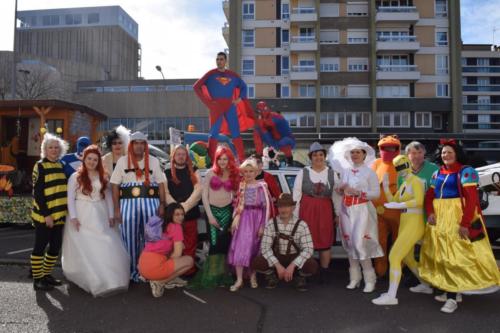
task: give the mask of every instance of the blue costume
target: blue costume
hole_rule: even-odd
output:
[[[78,138],[76,146],[77,146],[77,151],[74,153],[67,154],[60,160],[63,165],[63,170],[65,174],[68,179],[80,166],[82,162],[80,158],[83,154],[84,149],[91,144],[90,138],[84,136],[79,138]]]

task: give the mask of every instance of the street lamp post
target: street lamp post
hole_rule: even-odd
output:
[[[162,69],[160,65],[156,65],[156,67],[155,67],[157,71],[159,71],[161,73],[163,80],[165,80],[164,73],[163,75]]]
[[[16,83],[17,85],[16,74],[17,54],[16,49],[17,45],[16,41],[17,41],[16,35],[17,25],[17,4],[18,4],[17,0],[15,0],[14,23],[14,29],[13,50],[13,54],[12,71],[11,80],[12,78],[11,87],[11,97],[12,99],[16,99]]]

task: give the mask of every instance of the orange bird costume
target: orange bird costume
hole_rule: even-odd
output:
[[[390,193],[395,194],[397,190],[397,172],[392,162],[394,158],[400,154],[401,147],[401,143],[397,135],[381,135],[378,145],[381,158],[376,159],[371,167],[377,175],[381,189],[379,198],[372,201],[377,211],[378,225],[379,243],[384,251],[384,256],[375,259],[375,270],[378,276],[384,276],[388,268],[388,259],[387,255],[389,252],[388,241],[389,233],[391,236],[391,241],[394,242],[397,236],[399,226],[400,214],[399,210],[385,208],[383,204],[388,202],[382,186],[384,175],[388,174]]]

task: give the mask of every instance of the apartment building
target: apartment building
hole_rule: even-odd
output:
[[[497,133],[500,129],[500,47],[494,45],[482,44],[465,44],[462,49],[462,84],[463,114],[463,124],[464,132],[469,133]]]
[[[387,0],[365,1],[333,0],[232,0],[222,2],[228,23],[221,29],[229,47],[230,67],[240,73],[248,84],[248,93],[251,98],[264,99],[287,118],[296,131],[320,133],[335,132],[362,133],[388,132],[411,133],[461,132],[460,41],[460,1],[446,0]]]

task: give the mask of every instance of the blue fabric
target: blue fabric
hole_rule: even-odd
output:
[[[82,162],[78,157],[77,153],[72,153],[70,154],[66,154],[61,160],[61,162],[63,166],[63,171],[68,179],[80,166]]]
[[[219,98],[232,99],[233,95],[234,89],[239,88],[240,90],[239,98],[245,99],[247,96],[247,87],[245,82],[240,78],[227,71],[222,72],[215,70],[212,74],[207,77],[205,84],[212,98],[215,99]]]
[[[479,180],[479,177],[477,172],[474,168],[467,166],[462,169],[460,173],[461,175],[461,181],[462,185],[471,184],[477,184]]]
[[[91,143],[90,138],[84,136],[79,138],[78,138],[76,146],[77,150],[76,154],[77,153],[80,156],[82,156],[84,149],[90,145]]]
[[[440,199],[456,198],[460,197],[458,186],[458,173],[444,174],[437,171],[431,182],[434,187],[435,198]]]
[[[224,113],[221,117],[219,117],[211,127],[209,134],[209,138],[215,137],[216,138],[219,134],[222,123],[223,117],[224,117],[228,125],[231,135],[232,139],[240,137],[240,130],[237,111],[236,110],[236,106],[233,104],[228,111]]]

